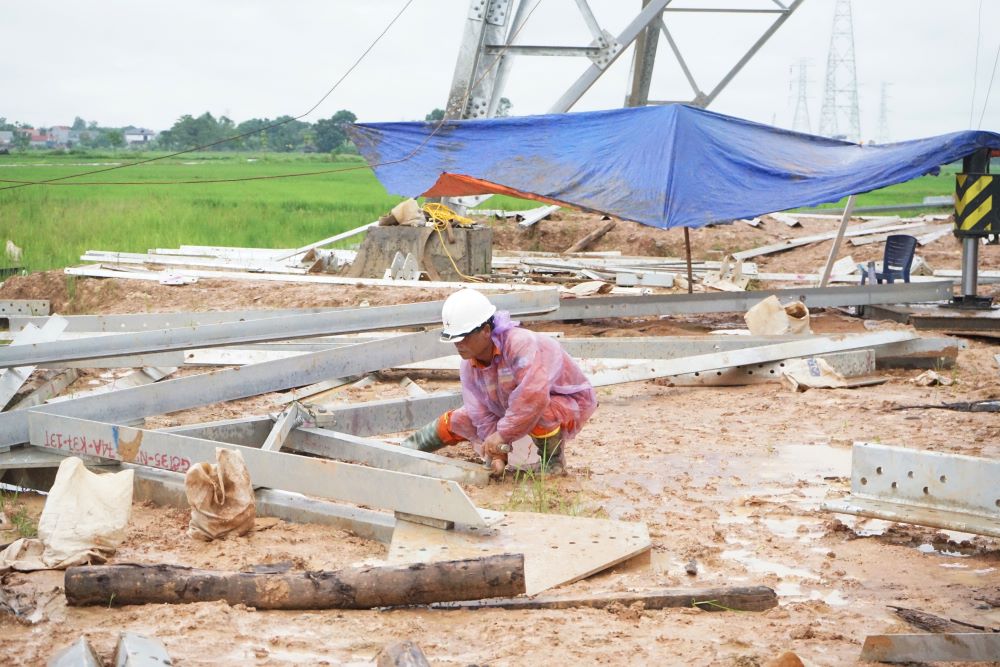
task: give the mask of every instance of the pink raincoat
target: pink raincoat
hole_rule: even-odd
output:
[[[487,367],[473,360],[462,360],[460,371],[463,399],[463,406],[451,413],[449,427],[452,433],[478,444],[497,430],[505,442],[511,443],[529,434],[541,435],[562,427],[564,440],[572,439],[597,407],[596,393],[580,368],[555,339],[519,328],[517,322],[511,322],[506,311],[495,314],[492,338],[495,348],[493,360]]]

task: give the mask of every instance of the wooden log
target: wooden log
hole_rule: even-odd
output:
[[[514,598],[441,603],[432,605],[436,609],[468,609],[491,608],[518,609],[562,609],[578,607],[604,608],[616,603],[627,605],[642,603],[645,610],[656,609],[694,607],[707,611],[763,611],[777,606],[777,596],[774,590],[764,586],[696,589],[662,589],[650,591],[588,594],[571,596],[538,596],[531,598]]]
[[[429,667],[429,663],[420,648],[413,641],[405,641],[386,646],[380,651],[376,659],[376,667]]]
[[[579,240],[564,252],[569,253],[582,252],[610,231],[616,224],[615,220],[610,220],[600,227]]]
[[[259,573],[203,570],[171,565],[140,565],[134,564],[71,567],[66,571],[64,583],[67,603],[72,606],[102,605],[109,606],[156,603],[185,603],[222,600],[232,604],[241,604],[260,609],[366,609],[378,607],[419,605],[437,602],[520,595],[525,591],[523,554],[505,554],[474,559],[400,565],[358,567],[332,571]]]

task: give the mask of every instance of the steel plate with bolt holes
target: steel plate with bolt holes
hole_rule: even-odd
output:
[[[853,449],[851,496],[846,501],[822,504],[824,510],[1000,537],[1000,461],[968,456],[916,450],[869,443],[855,443]]]
[[[388,562],[393,563],[429,562],[510,553],[524,553],[526,594],[530,596],[552,587],[582,579],[649,550],[651,546],[647,525],[641,523],[537,513],[509,512],[500,522],[486,528],[457,524],[454,530],[445,531],[398,519],[390,548]]]

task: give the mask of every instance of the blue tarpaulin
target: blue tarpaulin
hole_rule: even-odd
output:
[[[684,105],[671,105],[606,111],[436,123],[412,122],[358,124],[348,127],[352,139],[388,192],[404,196],[453,196],[494,192],[560,203],[658,227],[693,227],[827,202],[916,178],[983,148],[1000,148],[1000,134],[980,131],[965,131],[885,145],[862,145],[781,129]]]

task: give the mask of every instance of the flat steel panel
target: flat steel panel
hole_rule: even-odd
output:
[[[871,635],[866,637],[859,660],[870,662],[905,663],[950,662],[981,662],[1000,663],[1000,633],[979,632],[975,633],[894,634],[886,635]]]

